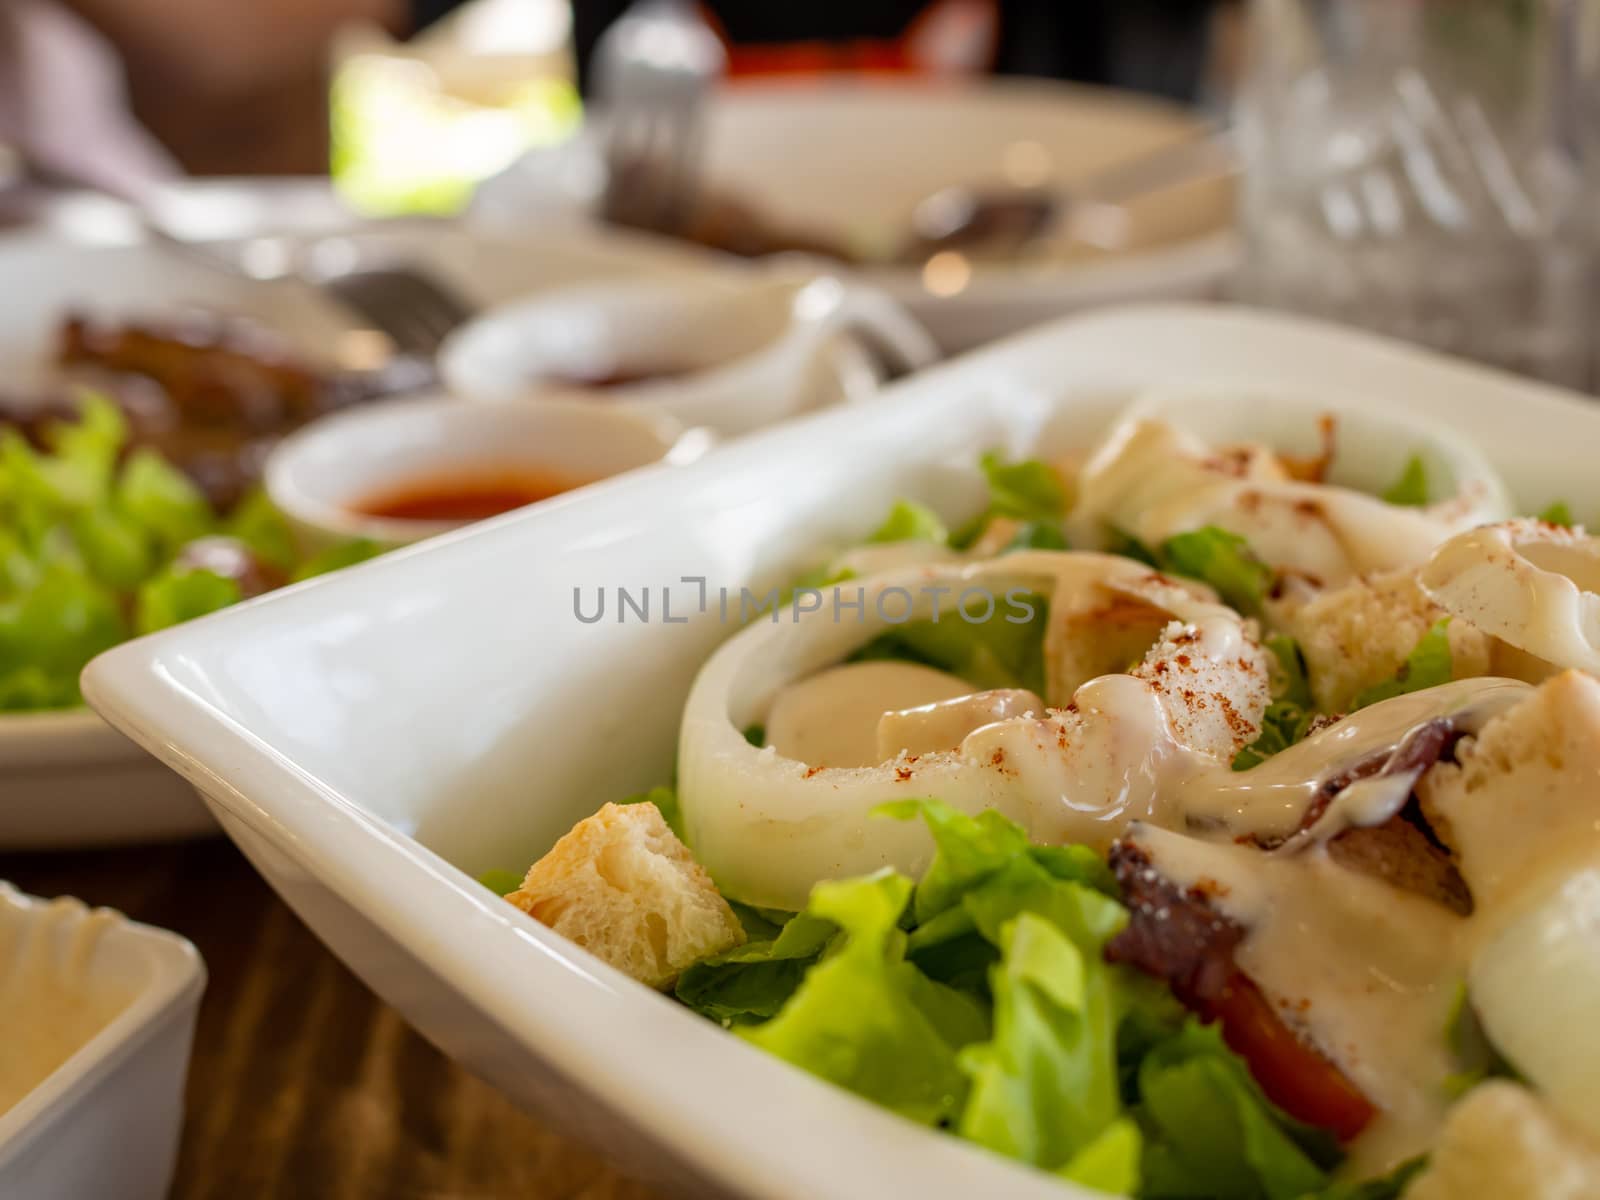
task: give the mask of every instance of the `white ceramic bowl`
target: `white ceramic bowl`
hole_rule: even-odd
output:
[[[0,1051],[0,1062],[12,1063],[20,1043],[39,1049],[47,1036],[60,1039],[52,1048],[66,1056],[10,1108],[0,1113],[0,1195],[17,1200],[81,1200],[85,1197],[114,1196],[121,1200],[161,1200],[169,1191],[183,1117],[183,1090],[194,1026],[206,973],[190,943],[173,934],[134,923],[109,910],[90,910],[76,900],[37,901],[0,882],[0,992],[11,1050]]]
[[[498,402],[582,395],[592,403],[635,406],[726,434],[740,434],[837,401],[861,400],[877,390],[877,375],[860,370],[863,344],[879,350],[903,374],[936,362],[940,352],[927,331],[885,295],[860,285],[847,286],[832,277],[795,278],[781,273],[753,272],[743,280],[684,285],[639,281],[608,283],[565,289],[493,310],[458,330],[441,349],[438,366],[445,385],[460,398]],[[636,375],[639,380],[586,390],[579,381]]]
[[[667,587],[679,614],[691,612],[698,587],[769,587],[822,543],[866,533],[899,495],[941,504],[983,448],[1060,450],[1092,441],[1131,395],[1175,382],[1251,378],[1258,390],[1402,408],[1418,419],[1447,425],[1491,454],[1526,511],[1565,496],[1579,512],[1600,511],[1600,484],[1580,448],[1600,439],[1600,410],[1565,394],[1350,332],[1242,311],[1177,307],[1099,315],[1041,330],[906,381],[874,404],[835,410],[729,444],[682,470],[643,472],[574,500],[480,527],[107,653],[85,673],[86,692],[99,711],[196,783],[227,830],[309,925],[366,981],[446,1051],[532,1109],[643,1174],[695,1195],[804,1200],[1055,1198],[1090,1195],[888,1114],[768,1057],[620,975],[475,885],[474,872],[524,865],[599,804],[669,777],[682,704],[695,673],[726,631],[710,612],[681,624],[654,621],[576,621],[573,589]]]
[[[367,515],[358,510],[359,504],[428,484],[479,476],[533,476],[570,481],[577,488],[661,461],[681,463],[699,455],[710,442],[705,432],[687,433],[675,420],[662,414],[580,400],[560,399],[537,405],[471,405],[444,398],[407,398],[374,403],[316,421],[282,441],[269,455],[264,475],[268,495],[312,543],[366,537],[392,548],[461,528],[465,521],[404,519]]]

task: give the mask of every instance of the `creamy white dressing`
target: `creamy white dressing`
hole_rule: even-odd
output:
[[[782,756],[814,766],[863,767],[884,761],[878,750],[878,727],[883,715],[969,695],[973,688],[959,677],[926,666],[896,661],[871,661],[834,667],[785,687],[776,697],[766,721],[766,742]]]
[[[1463,680],[1384,701],[1350,715],[1243,773],[1213,767],[1176,781],[1183,794],[1177,803],[1189,826],[1274,841],[1285,839],[1300,829],[1307,812],[1327,783],[1358,765],[1393,753],[1412,730],[1439,718],[1449,718],[1461,732],[1473,732],[1532,693],[1529,685],[1509,680],[1484,678]],[[1410,773],[1403,793],[1397,784],[1358,784],[1334,797],[1316,832],[1329,838],[1348,826],[1378,824],[1403,804],[1417,773]]]
[[[1247,930],[1234,962],[1260,988],[1284,1021],[1343,1071],[1380,1112],[1352,1146],[1345,1170],[1353,1179],[1382,1172],[1428,1147],[1443,1123],[1450,1101],[1447,1077],[1460,1069],[1449,1049],[1445,1030],[1465,970],[1467,921],[1442,906],[1335,863],[1319,845],[1289,856],[1271,855],[1229,843],[1209,842],[1142,825],[1131,828],[1127,839],[1143,849],[1162,876],[1183,889],[1202,887],[1214,907]]]
[[[1520,666],[1518,673],[1538,677],[1552,665],[1600,674],[1600,539],[1528,519],[1475,528],[1440,545],[1419,575],[1420,584],[1438,606],[1534,660]]]
[[[19,920],[0,921],[0,1014],[4,1015],[5,1035],[0,1037],[0,1115],[11,1109],[125,1008],[131,997],[120,989],[91,986],[89,959],[115,915],[99,910],[87,912],[76,902],[57,901],[41,913]]]
[[[1046,706],[1037,695],[1025,689],[991,689],[915,707],[883,713],[878,722],[876,734],[878,761],[956,750],[970,733],[987,725],[1020,717],[1043,714]]]
[[[1455,504],[1429,509],[1401,508],[1348,488],[1295,481],[1266,466],[1260,452],[1218,452],[1164,422],[1137,419],[1120,426],[1094,456],[1079,479],[1079,500],[1069,525],[1074,544],[1105,545],[1115,530],[1154,547],[1177,534],[1212,524],[1244,537],[1258,557],[1275,568],[1310,575],[1329,586],[1363,573],[1387,570],[1421,561],[1440,542],[1471,517],[1470,506]]]

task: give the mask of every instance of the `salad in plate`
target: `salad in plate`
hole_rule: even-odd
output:
[[[701,670],[684,708],[676,781],[583,820],[525,873],[483,880],[537,920],[767,1052],[902,1115],[1093,1190],[1138,1197],[1322,1198],[1573,1197],[1600,1192],[1600,831],[1600,548],[1560,505],[1535,518],[1512,518],[1503,486],[1477,452],[1419,430],[1417,453],[1385,487],[1353,488],[1347,426],[1391,439],[1407,427],[1353,414],[1321,420],[1313,455],[1251,440],[1211,441],[1186,425],[1181,406],[1140,403],[1085,457],[1060,462],[983,460],[990,503],[961,523],[904,500],[867,541],[824,562],[720,647]]]
[[[224,509],[214,504],[195,482],[150,445],[130,444],[128,420],[117,404],[93,392],[84,392],[71,410],[23,425],[0,422],[0,714],[65,709],[81,705],[78,676],[91,657],[124,640],[200,616],[264,591],[368,558],[380,549],[367,541],[343,543],[310,555],[301,552],[284,517],[256,490]]]

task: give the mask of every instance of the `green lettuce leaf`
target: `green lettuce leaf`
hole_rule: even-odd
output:
[[[915,889],[913,911],[920,927],[957,905],[971,891],[1021,858],[1028,858],[1040,866],[1048,877],[1084,884],[1112,897],[1117,887],[1108,866],[1093,852],[1082,846],[1048,846],[1032,844],[1023,828],[994,809],[968,814],[944,802],[924,797],[891,802],[874,809],[874,815],[900,820],[922,818],[935,842],[936,854]]]
[[[961,1109],[966,1083],[956,1061],[956,1047],[946,1040],[948,1011],[931,1014],[918,999],[923,987],[911,988],[904,958],[905,936],[898,925],[913,888],[907,878],[887,871],[860,879],[821,883],[814,888],[805,916],[833,922],[844,934],[843,943],[815,964],[775,1017],[761,1025],[738,1027],[739,1035],[780,1058],[916,1121],[931,1124],[950,1119]]]
[[[1249,614],[1260,612],[1264,596],[1273,579],[1272,569],[1256,557],[1243,537],[1216,526],[1206,527],[1176,535],[1163,541],[1159,556],[1162,568],[1171,573],[1199,580],[1211,586],[1225,602],[1239,611]]]
[[[1381,494],[1381,499],[1392,505],[1415,507],[1423,507],[1429,503],[1430,487],[1426,466],[1419,455],[1411,455],[1404,467],[1402,473],[1391,486]]]
[[[726,1025],[766,1020],[776,1016],[798,988],[806,974],[840,930],[833,921],[807,914],[797,914],[775,936],[762,941],[753,941],[690,966],[680,975],[675,996],[691,1009]]]
[[[293,571],[298,555],[294,533],[286,517],[271,501],[264,490],[258,488],[243,499],[224,523],[222,532],[246,545],[259,560],[285,572]]]
[[[1353,709],[1359,709],[1378,702],[1451,682],[1453,671],[1453,661],[1448,636],[1449,616],[1437,621],[1424,635],[1399,669],[1395,677],[1360,692],[1353,702]]]
[[[1459,984],[1446,1024],[1446,1040],[1461,1069],[1446,1078],[1445,1087],[1451,1096],[1460,1097],[1487,1078],[1505,1078],[1521,1081],[1515,1068],[1492,1044],[1471,1003],[1468,986],[1464,980]]]
[[[1056,1172],[1060,1177],[1073,1183],[1113,1195],[1135,1195],[1139,1185],[1139,1168],[1143,1139],[1136,1122],[1124,1117],[1115,1120]]]
[[[911,621],[888,629],[851,655],[849,662],[885,659],[915,662],[953,673],[979,688],[1025,687],[1039,694],[1044,688],[1043,641],[1049,604],[1045,597],[1029,593],[1010,605],[1005,597],[995,597],[994,611],[983,620],[968,620],[954,609],[954,597],[949,598],[939,620]]]
[[[100,393],[86,392],[81,396],[78,420],[53,424],[46,435],[60,469],[75,473],[81,486],[80,494],[102,500],[109,496],[119,457],[128,433],[125,417],[115,403]]]
[[[1303,739],[1317,716],[1302,652],[1294,639],[1282,634],[1273,634],[1264,641],[1273,654],[1271,682],[1274,699],[1264,711],[1261,731],[1256,741],[1236,754],[1232,764],[1234,770],[1247,770]]]
[[[136,599],[136,629],[142,635],[203,616],[238,603],[243,598],[239,581],[202,569],[169,568],[140,585]]]
[[[1327,1170],[1339,1159],[1338,1146],[1327,1136],[1290,1120],[1267,1100],[1236,1055],[1226,1047],[1217,1028],[1191,1021],[1178,1033],[1148,1051],[1138,1069],[1139,1116],[1146,1135],[1142,1164],[1142,1196],[1167,1200],[1295,1200],[1328,1186]]]
[[[949,542],[955,549],[968,549],[996,517],[1005,517],[1021,521],[1023,528],[1007,549],[1019,549],[1019,539],[1031,548],[1064,549],[1066,544],[1059,528],[1067,507],[1065,490],[1055,470],[1039,459],[1006,463],[993,451],[982,456],[979,463],[989,489],[989,505],[950,536]]]
[[[1539,513],[1536,519],[1548,524],[1569,528],[1576,525],[1569,505],[1563,501],[1556,501]]]
[[[1274,755],[1304,739],[1317,714],[1289,701],[1273,701],[1264,711],[1260,734],[1252,744],[1240,750],[1232,761],[1232,768],[1237,771],[1247,770],[1258,765]]]
[[[1320,1191],[1303,1196],[1298,1200],[1399,1200],[1409,1183],[1425,1169],[1428,1161],[1424,1155],[1402,1163],[1381,1177],[1361,1181],[1335,1183]]]
[[[384,546],[371,539],[360,538],[339,543],[305,560],[291,573],[291,582],[301,581],[365,562],[384,553]]]
[[[970,1097],[957,1125],[962,1136],[1001,1154],[1048,1169],[1126,1174],[1134,1169],[1110,1146],[1079,1162],[1121,1114],[1115,1048],[1115,1002],[1110,968],[1101,961],[1101,942],[1081,945],[1047,916],[1024,911],[999,929],[1002,960],[991,972],[995,1008],[993,1040],[967,1047],[959,1061],[972,1080]],[[1093,895],[1075,884],[1057,886]],[[1102,1154],[1115,1161],[1099,1165]]]
[[[139,523],[109,505],[84,510],[73,515],[69,524],[76,546],[89,570],[102,583],[118,591],[125,592],[135,587],[155,570],[159,560],[157,543]]]
[[[1315,706],[1303,653],[1296,640],[1285,634],[1271,634],[1264,639],[1264,645],[1271,651],[1273,658],[1270,667],[1272,693],[1274,698],[1309,710]]]
[[[121,513],[139,524],[171,555],[188,542],[212,532],[215,521],[208,502],[193,482],[149,448],[138,448],[130,455],[116,484],[116,505]]]
[[[1117,555],[1133,559],[1157,569],[1161,569],[1156,552],[1143,542],[1125,531],[1118,529],[1108,530],[1109,539],[1108,552]]]
[[[980,460],[980,465],[989,487],[991,514],[1015,518],[1025,521],[1059,521],[1066,511],[1066,495],[1059,476],[1051,466],[1041,460],[1024,460],[1012,463],[1005,463],[996,452],[988,452]]]
[[[492,868],[480,874],[476,881],[499,896],[503,897],[518,890],[523,883],[524,875],[507,869]]]
[[[670,829],[681,841],[684,837],[681,806],[675,788],[664,785],[658,785],[643,793],[637,794],[617,802],[624,806],[642,803],[652,803],[657,807]]]
[[[65,557],[43,563],[28,589],[0,603],[0,672],[6,710],[66,707],[79,703],[78,676],[90,659],[129,636],[116,595]]]
[[[883,524],[866,539],[869,544],[917,541],[945,544],[949,536],[946,526],[933,511],[913,501],[903,499],[896,502]]]

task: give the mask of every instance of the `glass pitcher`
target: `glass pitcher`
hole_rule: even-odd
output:
[[[1595,86],[1600,0],[1252,0],[1250,65],[1238,96],[1237,126],[1246,169],[1241,214],[1246,259],[1238,289],[1245,300],[1357,324],[1561,383],[1589,385],[1594,324],[1591,267],[1594,244]]]

